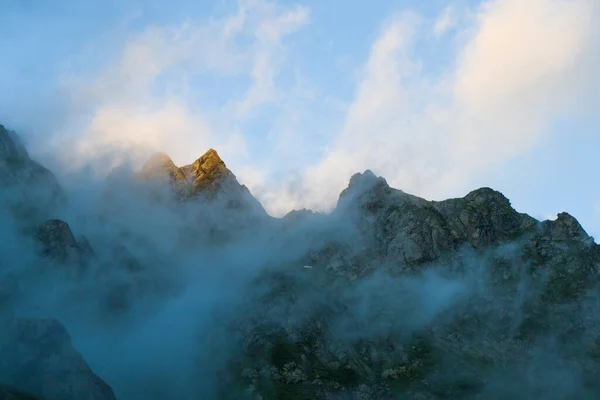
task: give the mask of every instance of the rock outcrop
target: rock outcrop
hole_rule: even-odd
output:
[[[70,336],[62,325],[57,320],[13,319],[2,324],[2,333],[0,333],[0,370],[3,380],[8,384],[44,399],[61,400],[79,399],[84,400],[114,400],[115,396],[109,385],[93,373],[81,355],[72,347]],[[24,394],[16,399],[27,399]],[[12,396],[19,396],[13,392]]]

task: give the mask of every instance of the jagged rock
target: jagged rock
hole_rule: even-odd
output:
[[[348,187],[341,193],[335,213],[342,213],[353,219],[366,236],[365,240],[372,240],[380,258],[386,259],[393,263],[412,265],[435,261],[445,253],[451,252],[464,245],[469,245],[476,249],[487,248],[516,238],[534,229],[539,224],[535,219],[515,211],[511,206],[509,200],[500,193],[488,188],[478,189],[459,199],[452,199],[438,202],[428,201],[389,187],[385,179],[376,176],[370,171],[353,176]]]
[[[221,188],[227,185],[236,185],[237,181],[232,172],[228,169],[223,161],[214,149],[209,149],[205,154],[191,164],[183,167],[181,169],[187,179],[191,184],[191,195],[202,193],[206,194],[210,197],[215,197]]]
[[[537,225],[537,220],[525,214],[518,213],[511,207],[510,202],[505,196],[498,192],[489,188],[481,188],[470,193],[462,199],[453,199],[435,203],[436,210],[445,218],[453,236],[460,240],[467,241],[476,248],[486,247],[516,238],[533,228]]]
[[[10,384],[23,389],[37,396],[55,400],[68,400],[72,399],[91,400],[114,400],[115,396],[110,386],[92,372],[82,356],[72,347],[70,336],[62,325],[57,320],[33,319],[13,319],[4,323],[0,339],[0,370],[4,379]]]
[[[191,164],[178,168],[166,154],[159,153],[152,157],[146,162],[138,176],[143,180],[150,181],[156,181],[167,180],[178,198],[184,201],[201,198],[211,203],[220,202],[228,209],[251,211],[257,213],[267,215],[262,206],[251,194],[246,186],[239,184],[234,174],[228,169],[223,161],[214,149],[209,149],[205,154]]]
[[[85,253],[76,240],[68,224],[60,220],[54,219],[46,222],[39,226],[35,236],[37,241],[41,246],[41,254],[46,257],[56,262],[72,266],[80,267],[84,265]]]
[[[560,241],[564,240],[587,241],[591,238],[584,230],[576,219],[567,213],[563,212],[558,214],[556,221],[548,221],[544,228],[548,229],[552,240]]]
[[[338,208],[342,199],[352,196],[363,196],[373,194],[376,196],[380,195],[382,190],[390,189],[385,178],[377,177],[371,170],[367,170],[363,173],[355,173],[350,179],[348,187],[341,192],[338,201]]]

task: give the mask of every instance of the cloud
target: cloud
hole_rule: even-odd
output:
[[[308,23],[310,12],[308,8],[300,6],[285,7],[273,2],[258,0],[240,0],[234,13],[223,18],[203,21],[189,21],[175,26],[149,26],[128,39],[116,59],[91,74],[65,77],[65,84],[69,87],[73,97],[72,115],[86,116],[76,124],[70,123],[72,134],[61,133],[57,146],[64,147],[66,141],[75,152],[71,153],[68,164],[77,168],[100,155],[112,158],[109,162],[103,159],[101,173],[105,173],[128,158],[139,164],[150,151],[166,151],[179,163],[190,162],[210,147],[217,147],[221,152],[234,156],[248,153],[244,148],[246,141],[239,135],[239,126],[245,118],[265,104],[277,100],[279,90],[275,82],[285,58],[284,39]],[[210,98],[215,91],[211,90],[217,80],[229,95],[225,98]]]
[[[166,137],[178,146],[193,145],[190,141],[200,144],[211,141],[211,131],[206,122],[198,112],[193,112],[187,108],[185,104],[176,98],[163,99],[157,104],[153,105],[137,106],[133,104],[115,105],[107,104],[96,111],[87,128],[86,135],[77,144],[77,154],[82,157],[80,162],[88,164],[103,154],[102,162],[106,161],[106,157],[110,157],[110,163],[102,168],[96,164],[96,171],[100,173],[109,171],[113,168],[132,160],[141,160],[148,156],[149,149],[155,150],[169,146],[165,142]]]
[[[251,110],[266,102],[273,100],[276,96],[274,92],[274,83],[278,68],[280,67],[282,50],[281,45],[282,38],[293,33],[308,23],[310,14],[308,8],[300,6],[295,6],[294,8],[287,11],[272,18],[261,21],[258,26],[255,33],[257,40],[256,51],[251,73],[253,81],[244,98],[239,105],[239,113],[244,116]],[[273,7],[273,3],[268,5]]]
[[[462,195],[478,177],[535,148],[542,141],[553,121],[565,121],[593,111],[600,88],[600,34],[593,21],[600,16],[600,6],[594,0],[487,0],[466,11],[450,5],[431,21],[416,13],[398,13],[384,22],[358,74],[350,98],[336,99],[337,93],[326,93],[301,61],[318,62],[312,58],[295,58],[292,39],[311,21],[311,10],[304,6],[283,4],[262,0],[239,0],[233,13],[220,17],[165,26],[152,25],[130,36],[115,58],[87,74],[65,77],[65,83],[73,94],[72,114],[75,120],[56,138],[59,149],[69,148],[67,165],[79,167],[96,158],[95,168],[105,172],[128,159],[140,163],[150,151],[166,151],[179,164],[190,162],[210,147],[217,148],[235,174],[256,194],[271,214],[281,215],[294,208],[330,209],[353,173],[368,169],[386,177],[391,185],[431,199]]]
[[[439,16],[436,20],[434,26],[433,30],[436,37],[442,37],[446,33],[455,27],[457,23],[456,16],[456,12],[453,6],[447,6]]]
[[[318,165],[307,168],[303,185],[308,196],[302,204],[319,208],[330,208],[352,173],[369,168],[386,177],[392,186],[433,199],[463,194],[470,182],[484,172],[531,150],[547,132],[549,125],[559,118],[575,118],[582,112],[590,111],[600,83],[598,75],[600,40],[594,20],[600,17],[600,7],[594,2],[586,0],[534,0],[525,2],[518,0],[489,0],[470,12],[471,17],[454,35],[451,44],[454,53],[446,61],[448,68],[438,76],[429,73],[422,55],[437,44],[427,38],[427,29],[431,29],[418,14],[402,13],[388,21],[373,44],[352,102],[347,111],[345,124],[325,157]],[[441,19],[432,28],[438,32]]]
[[[493,154],[482,155],[492,161],[501,160],[531,147],[554,117],[571,113],[589,84],[599,80],[596,75],[591,73],[588,57],[599,49],[599,39],[594,31],[592,16],[599,16],[598,7],[586,0],[571,1],[537,0],[522,2],[511,0],[500,0],[485,3],[478,12],[475,25],[476,31],[459,56],[460,66],[453,79],[453,93],[464,120],[460,126],[462,132],[455,144],[466,150],[459,153],[461,157],[482,157],[480,149],[494,148]]]

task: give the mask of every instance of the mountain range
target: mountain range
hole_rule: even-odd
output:
[[[272,218],[212,148],[191,164],[179,168],[164,152],[152,156],[140,170],[112,176],[104,181],[65,185],[52,172],[32,159],[16,134],[0,125],[0,171],[3,233],[0,254],[0,358],[0,399],[254,399],[600,399],[600,248],[573,216],[563,211],[555,220],[541,221],[515,210],[503,194],[490,188],[479,188],[460,198],[431,202],[391,187],[370,170],[353,175],[331,214],[296,209],[282,218]],[[159,331],[162,339],[147,339]],[[136,371],[119,366],[132,364]]]

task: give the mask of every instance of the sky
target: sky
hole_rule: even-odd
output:
[[[551,219],[564,210],[575,216],[589,233],[600,239],[600,189],[597,158],[600,147],[600,30],[600,0],[472,0],[412,2],[397,0],[350,1],[224,0],[208,1],[108,0],[0,0],[0,123],[21,133],[33,157],[58,167],[59,178],[66,171],[88,167],[100,178],[119,165],[140,166],[153,151],[167,152],[179,166],[190,163],[211,147],[216,149],[240,182],[246,184],[272,215],[280,216],[295,208],[330,211],[352,174],[369,169],[386,178],[391,186],[432,200],[459,197],[483,185],[502,191],[517,210],[541,219]]]

